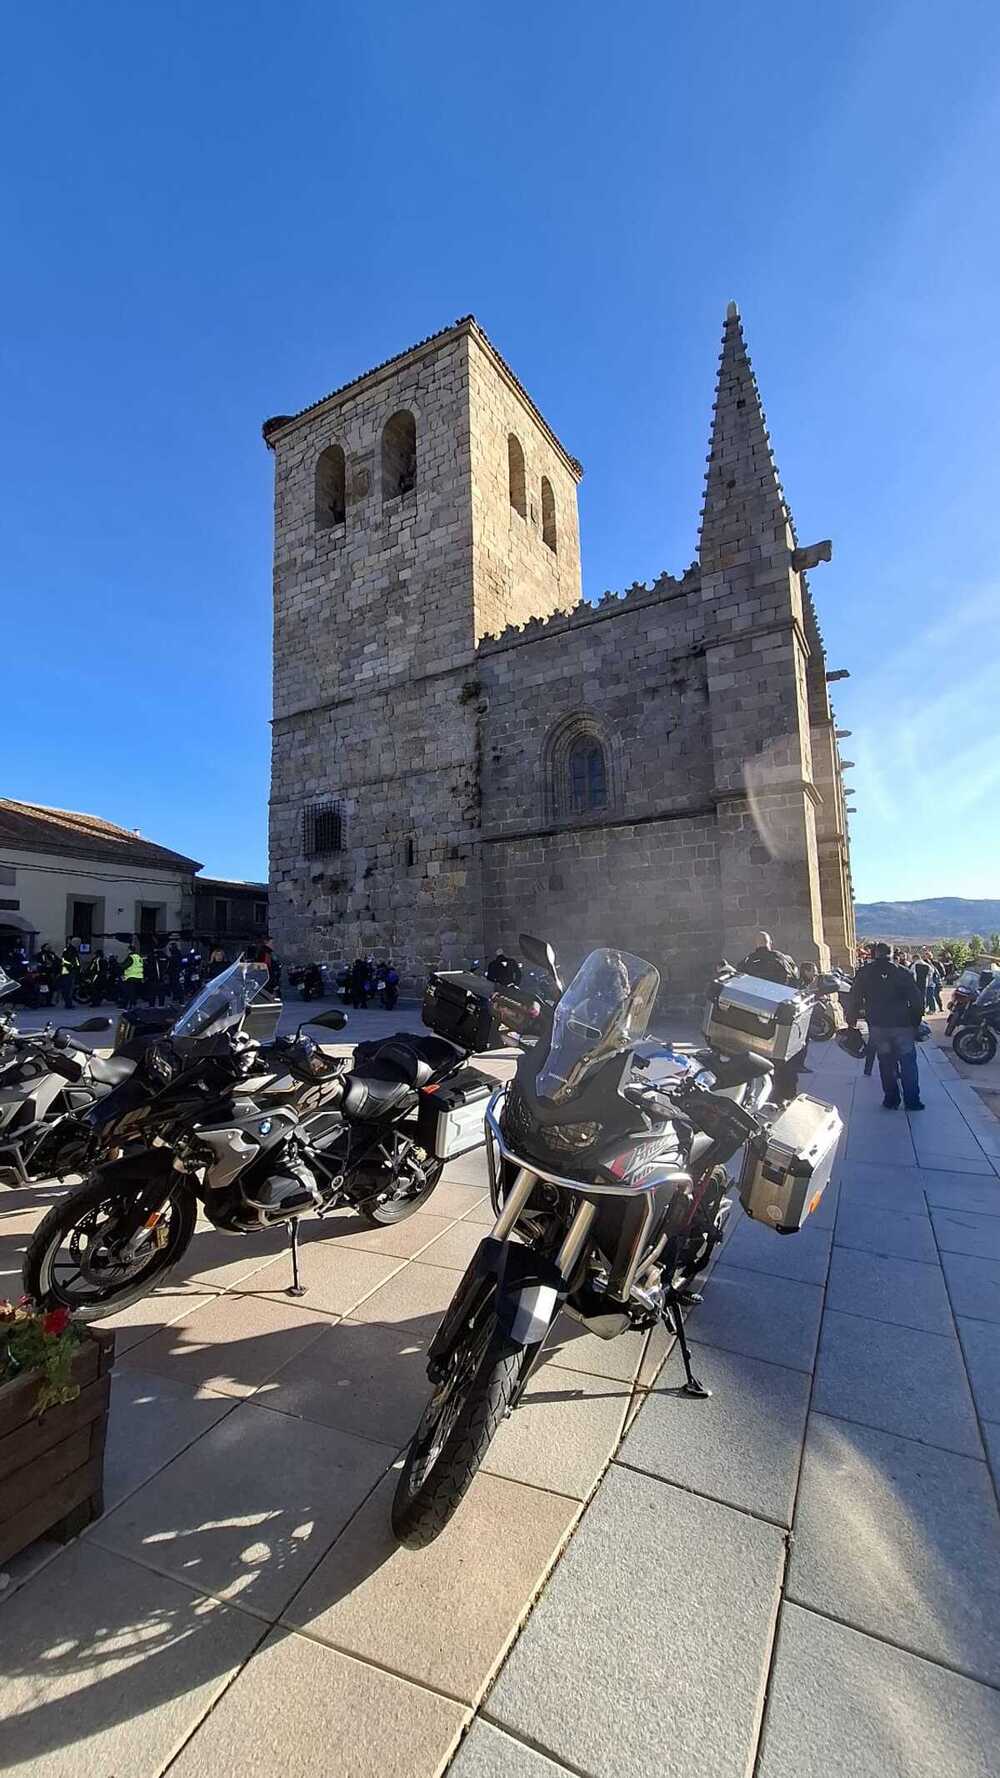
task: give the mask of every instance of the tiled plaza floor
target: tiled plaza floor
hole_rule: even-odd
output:
[[[628,1778],[641,1772],[680,1778],[828,1778],[987,1778],[1000,1744],[1000,1529],[993,1464],[1000,1467],[1000,1127],[939,1050],[923,1055],[925,1113],[884,1113],[876,1085],[834,1047],[814,1048],[803,1087],[840,1103],[850,1128],[822,1209],[802,1236],[781,1238],[739,1217],[688,1326],[710,1401],[678,1396],[679,1367],[663,1336],[605,1343],[567,1323],[447,1532],[425,1552],[395,1549],[387,1520],[394,1468],[427,1395],[422,1353],[489,1216],[482,1157],[454,1163],[427,1209],[396,1230],[369,1231],[345,1214],[310,1228],[302,1250],[307,1297],[288,1299],[282,1239],[234,1240],[203,1229],[170,1286],[120,1317],[104,1518],[70,1547],[38,1546],[13,1564],[0,1612],[0,1769],[39,1778],[197,1778],[223,1770],[310,1778],[434,1778],[452,1762],[453,1778]],[[50,1193],[0,1193],[0,1295],[15,1287],[21,1248]]]

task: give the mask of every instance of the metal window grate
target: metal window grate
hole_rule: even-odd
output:
[[[303,812],[303,850],[307,855],[318,856],[341,852],[343,845],[343,822],[340,804],[331,803],[307,806]]]

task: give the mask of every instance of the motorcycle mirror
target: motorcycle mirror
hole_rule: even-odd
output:
[[[519,935],[519,947],[528,962],[545,971],[558,983],[558,979],[555,952],[550,944],[529,934],[523,933]]]
[[[348,1022],[346,1013],[335,1008],[323,1013],[309,1018],[303,1023],[337,1031],[342,1030]]]

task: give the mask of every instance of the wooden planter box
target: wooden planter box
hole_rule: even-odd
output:
[[[39,1388],[39,1374],[29,1373],[0,1385],[0,1564],[45,1534],[63,1540],[77,1534],[102,1511],[103,1463],[115,1335],[88,1331],[73,1360],[73,1376],[82,1391],[74,1401],[49,1408],[40,1419],[34,1410]]]

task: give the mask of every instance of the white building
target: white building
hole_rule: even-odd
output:
[[[194,874],[202,867],[197,861],[153,843],[138,833],[93,816],[0,798],[0,958],[18,944],[31,954],[47,941],[61,950],[67,939],[120,956],[131,939],[192,931]]]

